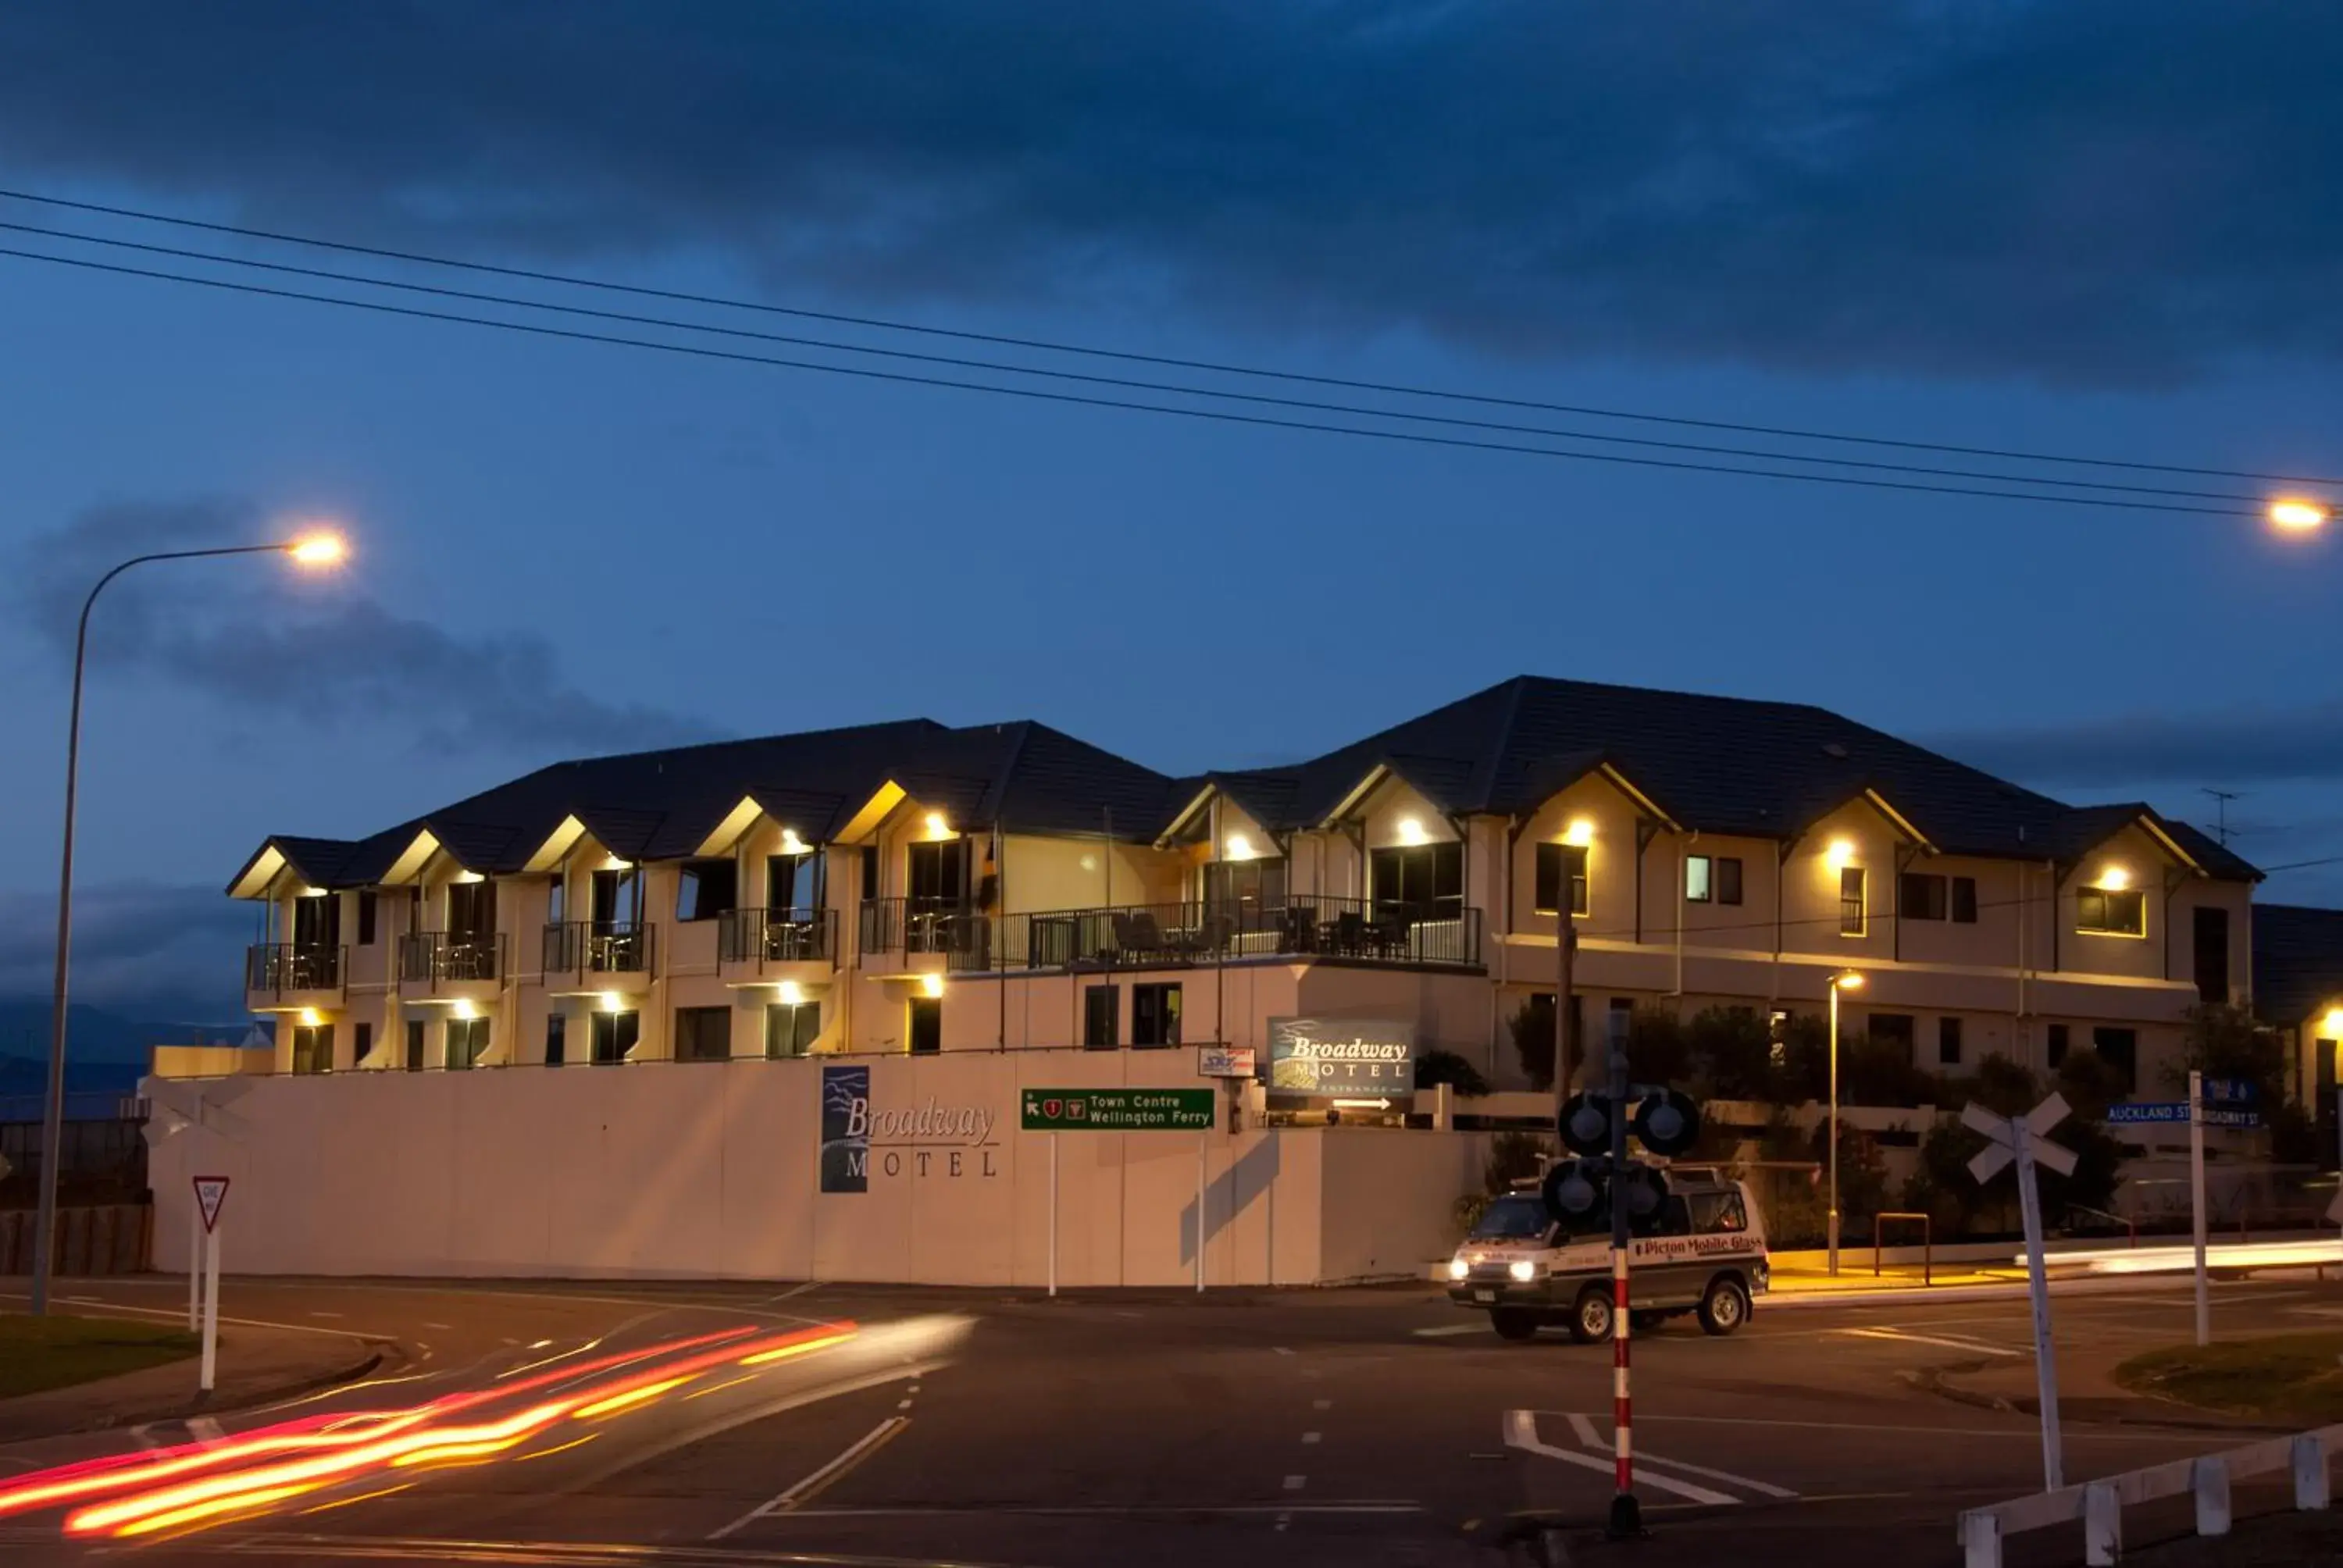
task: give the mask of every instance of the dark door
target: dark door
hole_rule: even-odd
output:
[[[293,940],[294,946],[307,949],[333,948],[338,945],[340,896],[328,893],[321,896],[300,898],[295,901]]]
[[[939,1052],[940,1048],[940,1014],[941,1001],[940,998],[919,997],[911,999],[909,1007],[908,1028],[910,1051],[916,1054],[930,1054]]]
[[[2226,1004],[2229,995],[2229,911],[2225,908],[2197,906],[2193,912],[2193,976],[2202,1001],[2208,1004]]]
[[[624,869],[596,869],[592,874],[590,919],[596,930],[602,932],[633,928],[639,913],[639,883],[638,870],[631,868]]]

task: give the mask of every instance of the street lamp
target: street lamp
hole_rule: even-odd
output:
[[[286,556],[305,568],[324,569],[339,563],[348,552],[345,541],[335,533],[319,531],[277,543],[150,553],[121,562],[99,578],[84,602],[77,627],[70,709],[52,1023],[30,1309],[34,1316],[45,1315],[54,1261],[55,1212],[61,1155],[79,731],[87,631],[91,612],[100,593],[117,577],[136,566],[160,561],[266,554]]]
[[[1838,1074],[1840,997],[1842,990],[1859,990],[1865,981],[1861,972],[1847,970],[1832,976],[1828,983],[1829,997],[1827,1151],[1828,1182],[1826,1232],[1828,1274],[1835,1277],[1839,1272],[1840,1218],[1838,1201]]]
[[[2269,502],[2267,511],[2268,519],[2273,528],[2284,533],[2307,535],[2319,531],[2333,517],[2333,507],[2326,502],[2300,498],[2278,498]]]

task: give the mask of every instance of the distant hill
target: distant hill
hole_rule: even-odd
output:
[[[65,1087],[70,1094],[126,1094],[134,1090],[144,1068],[135,1063],[113,1061],[75,1061],[68,1059]],[[0,1101],[37,1101],[46,1093],[47,1068],[46,1059],[0,1054]],[[16,1106],[5,1107],[8,1115],[15,1115]]]
[[[150,1046],[159,1043],[233,1042],[243,1036],[250,1020],[237,1016],[222,1017],[218,1007],[184,1006],[165,999],[139,1004],[137,1016],[89,1004],[73,1003],[68,1008],[67,1050],[69,1068],[102,1064],[145,1067]],[[45,1063],[49,1043],[51,1009],[47,999],[0,998],[0,1055]]]

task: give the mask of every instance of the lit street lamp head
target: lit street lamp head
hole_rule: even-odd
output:
[[[2318,531],[2331,519],[2333,508],[2325,502],[2296,498],[2277,498],[2269,504],[2267,516],[2272,527],[2282,532],[2293,534],[2308,534]]]
[[[320,532],[304,536],[284,547],[294,560],[304,567],[323,568],[339,564],[347,555],[347,546],[342,537],[330,532]]]
[[[1835,990],[1860,990],[1864,983],[1864,977],[1860,972],[1848,970],[1833,977],[1830,983]]]

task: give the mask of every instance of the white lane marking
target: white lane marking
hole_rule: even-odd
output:
[[[2031,1359],[2028,1352],[1973,1339],[1911,1333],[1887,1327],[1851,1327],[1838,1330],[1839,1334],[1882,1340],[1896,1342],[1921,1343],[2005,1357]]]
[[[1305,1445],[1314,1445],[1320,1443],[1322,1440],[1322,1433],[1314,1430],[1302,1433],[1301,1442]]]
[[[1503,1432],[1505,1445],[1539,1454],[1608,1476],[1614,1474],[1614,1462],[1609,1459],[1544,1443],[1537,1438],[1534,1414],[1527,1410],[1507,1411]],[[1722,1506],[1739,1505],[1741,1499],[1662,1474],[1648,1471],[1642,1473],[1643,1482],[1651,1489],[1676,1495],[1693,1503]]]
[[[324,1319],[339,1320],[346,1315],[338,1312],[312,1310],[307,1314],[312,1317]]]
[[[1471,1322],[1442,1325],[1416,1329],[1411,1332],[1416,1337],[1446,1337],[1491,1332],[1486,1324]]]
[[[1313,1410],[1322,1411],[1331,1409],[1333,1402],[1330,1399],[1313,1399],[1312,1403]]]
[[[1796,1492],[1744,1475],[1664,1457],[1639,1447],[1634,1457],[1638,1469],[1654,1465],[1705,1477],[1778,1498],[1794,1498],[1799,1495]],[[1612,1452],[1612,1444],[1602,1437],[1591,1418],[1580,1412],[1566,1412],[1566,1418],[1582,1446],[1601,1452]]]
[[[207,1445],[224,1442],[226,1435],[217,1420],[207,1416],[196,1416],[186,1419],[186,1423],[191,1434],[198,1441]]]
[[[816,1493],[898,1433],[909,1422],[900,1415],[887,1418],[836,1456],[770,1500],[709,1534],[709,1540],[723,1539],[759,1518],[793,1509],[798,1503]]]
[[[1273,1353],[1283,1356],[1292,1356],[1296,1353],[1291,1349],[1283,1346],[1272,1346]]]
[[[1603,1449],[1606,1445],[1589,1416],[1577,1412],[1569,1412],[1566,1418],[1582,1446],[1592,1449]]]
[[[452,1332],[453,1325],[445,1322],[424,1322],[421,1326],[428,1330],[442,1332]],[[312,1314],[318,1315],[338,1316],[340,1314]],[[507,1343],[515,1342],[508,1340]]]
[[[1300,1474],[1287,1474],[1283,1480],[1283,1489],[1289,1492],[1299,1491],[1306,1485],[1306,1476]]]
[[[899,1402],[898,1411],[909,1411],[912,1406],[913,1401],[908,1397]]]

